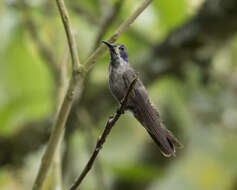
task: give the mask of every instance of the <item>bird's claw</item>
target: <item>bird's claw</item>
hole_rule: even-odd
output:
[[[117,114],[122,115],[120,114],[124,114],[124,110],[118,109],[117,110]]]

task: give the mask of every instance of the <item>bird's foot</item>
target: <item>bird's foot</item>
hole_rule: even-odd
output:
[[[122,111],[119,107],[117,110],[117,114],[119,114],[120,115],[125,113],[123,109]]]

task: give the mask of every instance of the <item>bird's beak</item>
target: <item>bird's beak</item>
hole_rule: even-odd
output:
[[[114,52],[114,45],[113,44],[103,40],[101,41],[108,46],[110,50]]]

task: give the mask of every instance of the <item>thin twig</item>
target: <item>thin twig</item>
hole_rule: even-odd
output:
[[[33,186],[33,190],[41,190],[47,173],[49,169],[53,159],[55,153],[57,148],[61,141],[64,135],[65,125],[70,110],[73,102],[74,97],[75,89],[78,83],[77,82],[78,77],[83,75],[83,66],[80,64],[79,59],[77,52],[76,42],[74,38],[69,17],[68,13],[67,11],[63,0],[56,0],[62,20],[66,33],[72,60],[72,69],[73,71],[71,79],[65,96],[61,107],[56,117],[55,121],[53,125],[53,130],[50,137],[48,145],[41,161],[40,167],[35,181]]]
[[[85,177],[92,167],[97,156],[106,140],[106,139],[112,128],[118,120],[123,112],[124,112],[126,107],[129,96],[137,80],[137,78],[135,78],[131,83],[124,98],[123,99],[119,108],[115,114],[115,115],[111,117],[107,120],[105,128],[102,134],[98,139],[97,143],[91,156],[89,160],[83,170],[79,177],[78,177],[72,185],[68,190],[76,190],[76,189],[81,183]]]

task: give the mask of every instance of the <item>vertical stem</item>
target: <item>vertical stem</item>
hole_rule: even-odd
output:
[[[65,188],[63,188],[62,169],[62,165],[61,161],[62,155],[62,143],[60,143],[57,148],[55,154],[52,164],[51,172],[50,172],[53,179],[51,185],[52,186],[51,189],[63,190]],[[68,69],[67,65],[69,56],[69,51],[67,46],[64,51],[64,54],[63,59],[61,64],[60,73],[60,86],[58,90],[58,98],[57,103],[58,107],[57,108],[57,112],[55,116],[58,114],[61,104],[62,106],[63,99],[65,95],[68,83]]]

